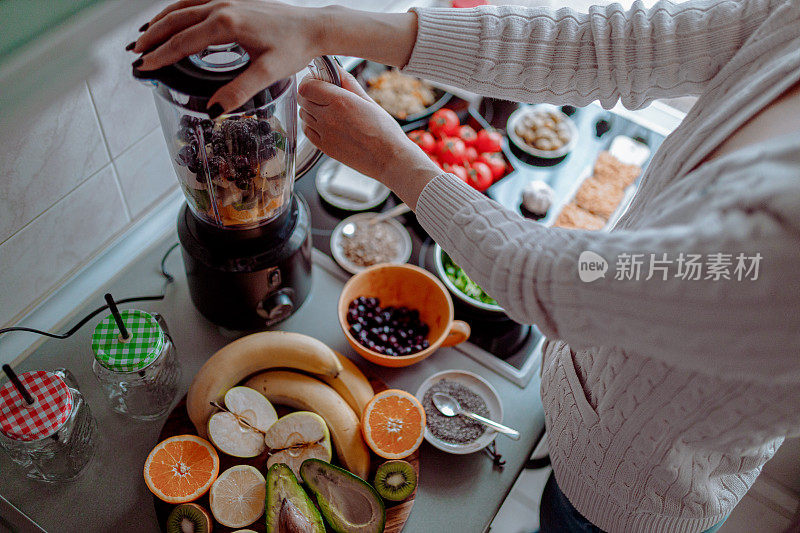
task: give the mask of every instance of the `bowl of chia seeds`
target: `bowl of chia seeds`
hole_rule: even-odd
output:
[[[481,377],[471,372],[462,370],[448,370],[437,373],[430,377],[421,385],[416,394],[426,413],[426,425],[424,437],[431,445],[443,451],[455,454],[470,454],[481,450],[490,444],[497,435],[495,431],[479,423],[460,415],[448,417],[439,412],[432,402],[433,394],[440,392],[448,394],[456,399],[463,409],[473,412],[499,422],[503,421],[503,409],[497,392],[491,384]]]

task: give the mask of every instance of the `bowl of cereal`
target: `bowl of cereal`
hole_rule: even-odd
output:
[[[521,150],[536,157],[551,159],[563,157],[572,150],[578,140],[578,131],[574,121],[556,107],[548,104],[542,104],[533,106],[525,106],[518,109],[509,117],[506,128],[510,140]]]

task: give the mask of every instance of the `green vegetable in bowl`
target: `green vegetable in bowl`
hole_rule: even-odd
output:
[[[446,275],[457,288],[468,297],[486,304],[497,305],[496,301],[484,292],[480,286],[469,278],[463,270],[455,264],[452,260],[446,253],[442,252],[442,261]]]

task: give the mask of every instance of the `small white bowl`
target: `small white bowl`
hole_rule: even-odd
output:
[[[425,395],[432,386],[440,381],[445,379],[459,383],[479,395],[485,402],[489,411],[489,418],[502,424],[503,418],[503,407],[496,389],[486,380],[474,373],[463,370],[447,370],[434,374],[423,382],[417,391],[415,396],[422,403]],[[487,427],[485,432],[476,440],[465,444],[456,444],[447,442],[435,437],[426,425],[423,438],[436,448],[449,453],[460,455],[473,453],[482,450],[494,440],[497,434],[495,430]]]
[[[562,157],[569,153],[573,149],[577,142],[578,136],[578,131],[574,121],[555,106],[547,104],[541,104],[537,105],[520,107],[508,119],[506,128],[509,139],[520,149],[527,153],[540,158],[553,159]],[[538,149],[530,145],[517,135],[516,131],[516,127],[519,121],[525,116],[532,113],[546,110],[558,114],[567,126],[570,132],[570,140],[560,148],[553,150],[544,150]]]
[[[328,183],[342,164],[330,158],[320,165],[315,178],[316,189],[325,202],[339,209],[347,211],[365,211],[373,208],[379,205],[388,198],[391,192],[389,188],[381,184],[376,193],[370,200],[362,202],[332,193],[328,188]]]
[[[356,274],[364,270],[368,267],[358,265],[351,261],[344,255],[342,243],[344,238],[343,229],[348,223],[353,223],[363,220],[368,220],[378,215],[380,213],[370,212],[354,214],[342,220],[334,229],[331,235],[330,245],[332,255],[336,262],[344,269],[352,274]],[[408,230],[397,220],[393,218],[382,221],[394,229],[400,238],[400,242],[397,255],[394,259],[387,262],[400,264],[405,263],[409,260],[412,250],[412,241]]]

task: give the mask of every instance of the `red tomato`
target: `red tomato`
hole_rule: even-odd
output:
[[[465,158],[468,163],[471,163],[477,160],[479,155],[477,150],[473,147],[469,145],[466,149],[465,154]]]
[[[502,136],[496,131],[482,130],[477,134],[476,147],[480,153],[486,153],[499,152],[501,149]]]
[[[477,161],[485,164],[490,168],[493,181],[497,180],[505,174],[507,166],[506,161],[500,153],[484,153],[478,157]]]
[[[435,150],[436,144],[436,140],[430,132],[423,130],[415,130],[409,133],[408,132],[408,137],[415,143],[420,146],[425,153],[431,154]]]
[[[485,191],[492,183],[492,176],[490,168],[485,163],[479,162],[474,162],[467,171],[467,183],[477,190],[481,192]]]
[[[467,125],[464,125],[459,128],[458,137],[462,139],[467,147],[474,147],[477,140],[477,134],[473,128]]]
[[[440,168],[443,168],[443,166],[438,156],[434,155],[429,155],[430,159]]]
[[[436,137],[448,137],[457,135],[460,125],[458,117],[456,113],[449,109],[440,109],[431,116],[428,127],[429,131]]]
[[[459,165],[455,165],[445,164],[444,166],[444,170],[455,175],[463,181],[467,182],[467,170],[463,166]]]
[[[444,137],[437,145],[438,150],[437,153],[443,163],[456,164],[461,164],[464,160],[466,148],[462,140],[454,137]]]

